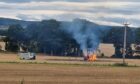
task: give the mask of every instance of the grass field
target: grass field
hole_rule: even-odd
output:
[[[120,63],[122,62],[122,59],[112,59],[98,58],[96,62],[87,62],[83,61],[83,58],[79,57],[61,57],[51,56],[37,55],[37,59],[35,60],[19,60],[17,56],[17,54],[10,54],[12,53],[7,54],[1,53],[0,56],[0,84],[140,84],[140,61],[137,59],[126,59],[129,65],[136,65],[139,67],[128,67],[112,66],[108,66],[109,64]]]
[[[5,64],[0,64],[0,84],[140,84],[140,68],[138,67],[113,67],[95,66],[76,66],[78,65],[72,66],[66,65],[48,64],[9,64],[3,63]]]

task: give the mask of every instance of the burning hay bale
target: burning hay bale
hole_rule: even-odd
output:
[[[85,56],[84,59],[85,61],[89,61],[93,62],[97,60],[97,58],[96,54],[92,54],[92,55]]]
[[[90,55],[88,58],[88,61],[96,61],[97,57],[96,59],[96,54],[92,54],[94,55]]]
[[[92,49],[88,48],[85,56],[84,55],[84,60],[87,61],[91,61],[92,62],[97,60],[97,55],[95,51],[93,53]]]

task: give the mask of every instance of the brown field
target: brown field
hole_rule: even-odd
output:
[[[76,66],[60,65],[42,64],[0,64],[0,84],[22,84],[21,81],[25,81],[24,82],[23,84],[140,84],[140,69],[139,67],[135,68],[121,67],[104,67],[90,66],[92,67],[84,66]]]
[[[64,57],[48,56],[40,55],[42,54],[37,55],[37,60],[19,60],[17,56],[17,54],[10,54],[12,53],[7,54],[1,53],[0,56],[0,84],[140,84],[140,67],[121,67],[105,66],[102,64],[109,64],[118,63],[122,62],[122,59],[113,59],[97,58],[99,59],[95,62],[87,62],[83,61],[83,58],[79,57]],[[136,59],[128,59],[126,60],[129,64],[130,65],[135,65],[140,66],[140,60]],[[94,66],[94,64],[98,64],[100,66]],[[15,62],[20,62],[18,63],[13,63]]]
[[[112,58],[96,58],[98,59],[94,62],[87,62],[83,61],[83,57],[69,57],[53,56],[49,56],[41,54],[37,54],[37,56],[36,60],[20,60],[18,56],[18,54],[12,53],[0,53],[0,62],[5,62],[3,63],[12,62],[29,63],[29,62],[36,63],[47,63],[45,62],[49,63],[53,63],[68,64],[94,64],[101,65],[105,64],[105,65],[118,63],[122,63],[122,59]],[[140,66],[140,59],[126,59],[126,62],[130,65],[135,65]]]

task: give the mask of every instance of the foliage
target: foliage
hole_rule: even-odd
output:
[[[81,55],[81,52],[79,44],[75,41],[75,40],[71,35],[73,34],[68,33],[61,28],[61,23],[62,22],[51,19],[52,20],[45,20],[38,22],[33,22],[29,24],[28,25],[26,28],[23,28],[22,24],[13,25],[13,24],[9,26],[9,28],[7,32],[5,31],[0,31],[1,36],[2,35],[6,35],[8,37],[4,39],[4,40],[6,44],[6,50],[9,51],[15,52],[19,51],[19,49],[21,46],[23,50],[26,51],[43,53],[51,55],[69,55],[73,56],[77,55]],[[115,53],[116,55],[121,57],[122,54],[121,51],[120,51],[123,46],[123,41],[124,29],[125,28],[116,26],[117,27],[107,26],[103,26],[103,28],[109,28],[107,29],[103,29],[106,31],[102,31],[101,34],[106,32],[105,36],[99,38],[103,39],[103,43],[113,43],[115,48]],[[140,43],[140,39],[139,41],[140,35],[140,29],[135,29],[137,31],[133,31],[134,29],[128,28],[127,31],[127,48],[129,48],[131,52],[130,44],[135,42]],[[84,25],[89,23],[85,21],[85,22],[82,29],[81,27],[81,32],[84,33],[86,25]],[[97,34],[100,32],[96,32]],[[133,37],[135,37],[136,35],[136,38]],[[88,41],[87,43],[89,44]],[[91,46],[90,44],[89,47]],[[135,33],[135,36],[134,35]]]
[[[8,37],[4,40],[6,43],[6,50],[9,51],[15,52],[19,51],[20,46],[24,41],[26,37],[24,34],[24,29],[19,25],[11,25],[8,30],[6,36]]]
[[[44,20],[42,21],[37,24],[32,24],[28,26],[26,30],[27,30],[27,35],[30,39],[30,41],[28,45],[29,47],[30,45],[30,50],[34,52],[36,51],[37,52],[41,52],[52,55],[77,55],[78,49],[76,53],[75,52],[76,49],[80,47],[79,46],[73,38],[67,33],[60,28],[60,25],[61,23],[55,20]]]

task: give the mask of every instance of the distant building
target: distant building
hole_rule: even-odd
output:
[[[7,37],[6,36],[0,36],[0,50],[6,51],[5,50],[5,42],[2,40]]]
[[[99,46],[99,48],[100,52],[104,54],[105,56],[110,57],[113,55],[114,55],[115,51],[114,45],[112,44],[105,44],[101,43]]]

